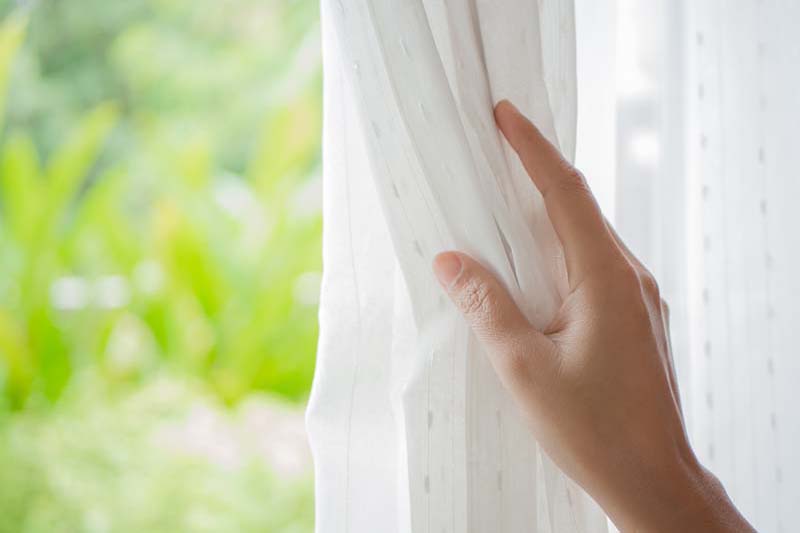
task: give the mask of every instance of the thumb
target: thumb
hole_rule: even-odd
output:
[[[554,353],[554,345],[549,339],[530,324],[505,288],[491,272],[469,256],[456,252],[445,252],[435,258],[433,268],[438,279],[464,317],[490,358],[502,381],[513,388],[521,379],[526,382],[537,373],[536,363],[545,355]]]

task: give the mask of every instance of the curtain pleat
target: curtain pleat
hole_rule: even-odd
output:
[[[565,274],[560,249],[538,193],[495,128],[492,110],[498,99],[511,98],[569,157],[574,153],[576,93],[573,8],[571,1],[510,0],[501,4],[481,0],[323,1],[325,85],[324,190],[324,267],[318,364],[307,418],[316,468],[318,532],[522,532],[605,531],[606,519],[593,502],[542,454],[467,327],[434,280],[430,267],[437,252],[459,248],[492,267],[535,325],[546,326],[560,303]]]
[[[800,212],[796,203],[800,195],[800,155],[796,132],[800,121],[800,4],[792,1],[742,0],[730,4],[719,1],[690,4],[687,45],[690,55],[688,101],[690,121],[687,131],[689,194],[694,210],[691,226],[695,229],[690,260],[692,316],[691,345],[686,348],[692,364],[693,436],[699,455],[722,479],[737,504],[761,531],[796,531],[800,526],[800,416],[797,411],[800,376],[800,353],[795,337],[800,320],[797,302],[800,295]]]
[[[800,118],[800,3],[792,0],[627,0],[619,2],[624,24],[633,26],[644,42],[619,41],[642,50],[634,64],[638,72],[619,72],[618,79],[640,82],[619,97],[617,113],[619,148],[616,181],[617,225],[623,237],[656,276],[671,310],[673,347],[691,442],[701,461],[719,477],[736,505],[760,532],[800,531],[800,423],[799,406],[800,352],[795,338],[800,322],[800,208],[800,155],[796,133]]]

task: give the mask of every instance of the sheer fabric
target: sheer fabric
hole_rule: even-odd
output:
[[[735,502],[760,531],[794,531],[800,526],[800,417],[797,412],[800,361],[793,334],[800,320],[800,266],[799,153],[794,134],[800,119],[800,4],[791,0],[577,0],[577,80],[575,76],[575,34],[571,1],[405,0],[401,2],[323,1],[325,57],[325,261],[318,368],[309,411],[309,425],[316,462],[318,530],[323,532],[604,531],[605,520],[594,504],[550,463],[527,434],[474,341],[433,280],[429,267],[436,252],[453,248],[467,251],[494,268],[535,323],[544,324],[557,305],[564,283],[560,252],[535,190],[494,128],[490,108],[501,97],[515,101],[570,158],[575,150],[575,109],[580,108],[578,163],[627,242],[654,272],[670,305],[674,353],[691,438],[702,461],[720,476]]]
[[[761,531],[796,531],[800,526],[800,490],[800,418],[799,414],[800,352],[795,336],[800,323],[800,211],[796,205],[800,194],[800,152],[797,145],[797,128],[800,123],[800,4],[792,1],[741,0],[733,7],[721,2],[691,3],[687,47],[691,52],[688,76],[687,168],[690,227],[696,228],[689,252],[691,342],[686,351],[692,363],[693,435],[701,457],[722,477],[740,507]]]
[[[616,72],[618,91],[616,122],[617,138],[616,223],[624,239],[656,274],[671,308],[674,351],[691,438],[701,461],[719,476],[736,504],[760,532],[800,531],[800,418],[799,413],[800,353],[795,337],[800,320],[797,303],[800,298],[800,226],[797,131],[800,120],[800,3],[788,0],[740,0],[730,1],[618,0],[621,39]],[[581,121],[596,121],[598,116],[585,115]]]
[[[493,103],[509,97],[569,156],[575,152],[575,47],[572,0],[508,0],[502,3],[475,0],[378,2],[367,0],[331,0],[323,2],[325,68],[324,211],[324,275],[320,317],[321,331],[317,372],[307,418],[316,467],[317,529],[321,532],[458,532],[605,531],[606,521],[593,502],[541,453],[466,326],[434,280],[430,267],[436,252],[461,249],[493,267],[533,323],[544,327],[557,309],[565,283],[560,249],[536,190],[493,124]]]

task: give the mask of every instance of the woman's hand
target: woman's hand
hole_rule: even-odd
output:
[[[506,101],[496,107],[496,120],[544,198],[547,210],[565,251],[570,291],[552,324],[543,331],[535,330],[522,314],[506,290],[489,271],[468,256],[451,251],[437,256],[433,270],[483,345],[499,377],[517,401],[539,442],[558,465],[592,495],[622,531],[753,531],[731,503],[718,481],[700,465],[690,446],[685,429],[670,348],[667,309],[654,278],[628,250],[604,218],[582,175],[574,169],[525,117]]]

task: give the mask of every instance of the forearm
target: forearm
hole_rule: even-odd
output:
[[[641,476],[646,480],[638,482],[630,493],[608,498],[608,513],[623,533],[634,532],[659,533],[663,532],[746,533],[755,531],[735,507],[718,479],[693,459],[672,466],[657,477]]]

